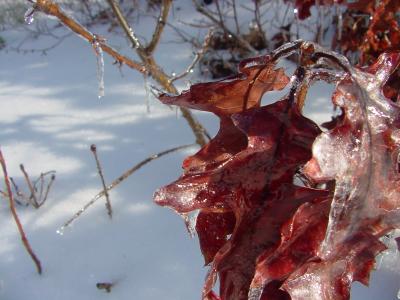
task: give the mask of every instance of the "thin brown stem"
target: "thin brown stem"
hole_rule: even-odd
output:
[[[237,9],[236,4],[236,0],[232,0],[232,5],[234,18],[237,34],[240,35],[240,28],[238,20]]]
[[[48,15],[56,17],[65,26],[85,39],[90,43],[97,42],[103,51],[115,58],[120,63],[122,63],[142,73],[142,74],[147,73],[150,75],[169,93],[177,94],[178,92],[176,88],[169,81],[169,76],[165,74],[157,64],[152,56],[147,54],[133,30],[129,25],[118,4],[115,0],[108,0],[108,2],[115,14],[121,27],[125,32],[128,38],[132,44],[143,63],[141,64],[122,55],[105,43],[104,39],[100,38],[89,31],[62,11],[60,7],[51,0],[37,0],[34,4],[36,9],[37,9]],[[205,130],[200,123],[196,121],[189,110],[185,108],[180,108],[184,117],[191,128],[196,138],[196,142],[203,147],[207,143],[204,134]]]
[[[261,34],[263,42],[266,43],[266,36],[264,31],[262,27],[261,17],[260,12],[260,5],[258,0],[254,1],[255,8],[254,11],[255,16],[255,20],[257,27],[258,32]]]
[[[55,174],[52,174],[50,180],[49,184],[47,186],[46,191],[44,195],[44,197],[40,204],[40,206],[46,201],[50,190],[52,185],[55,180]]]
[[[200,50],[196,52],[194,58],[187,68],[181,73],[171,78],[170,77],[170,82],[173,82],[180,79],[184,77],[188,74],[193,71],[193,69],[195,66],[200,60],[203,57],[209,46],[213,32],[212,28],[208,33],[204,40],[203,44]]]
[[[77,212],[61,227],[60,232],[61,232],[80,216],[83,213],[98,200],[105,195],[106,191],[108,191],[114,188],[126,179],[135,172],[148,163],[165,155],[181,150],[191,147],[195,146],[195,144],[190,144],[172,148],[152,155],[149,157],[136,164],[131,168],[126,171],[120,176],[114,180],[111,184],[107,186],[105,190],[103,190],[96,195],[86,204]]]
[[[239,35],[234,33],[225,26],[224,22],[222,22],[215,17],[206,9],[201,5],[199,4],[197,0],[192,0],[195,6],[197,11],[204,15],[206,17],[216,25],[220,27],[226,34],[232,36],[238,43],[242,48],[247,49],[250,53],[255,54],[258,52],[244,39]]]
[[[7,190],[7,194],[9,201],[10,210],[16,223],[19,232],[21,237],[22,242],[25,248],[32,259],[34,261],[38,274],[41,274],[42,272],[41,262],[40,261],[32,249],[32,248],[27,238],[22,225],[20,221],[15,208],[13,196],[10,183],[9,177],[7,172],[6,163],[2,153],[0,149],[0,162],[4,176],[5,183]]]
[[[26,182],[28,186],[29,190],[31,194],[28,198],[29,201],[32,205],[34,207],[37,209],[39,207],[38,202],[36,196],[36,192],[34,186],[33,186],[28,174],[27,173],[23,165],[24,164],[20,164],[20,169],[24,176]]]
[[[163,0],[162,3],[160,15],[156,25],[155,31],[154,31],[151,42],[148,45],[145,49],[146,53],[148,54],[152,54],[157,46],[160,40],[162,33],[167,22],[167,20],[172,2],[172,0]]]
[[[215,0],[215,4],[217,9],[218,16],[220,24],[223,24],[224,25],[223,28],[228,28],[225,25],[224,19],[222,13],[220,5],[219,0]]]
[[[159,67],[151,53],[147,53],[145,49],[142,45],[132,29],[128,23],[122,12],[120,7],[115,0],[108,0],[108,2],[115,14],[118,20],[120,25],[126,34],[132,45],[135,48],[136,52],[144,64],[149,75],[153,77],[168,93],[178,94],[178,90],[176,88],[172,83],[169,76]],[[205,130],[201,124],[196,120],[188,109],[180,107],[183,116],[186,120],[196,138],[196,143],[203,147],[206,143],[205,134]]]
[[[98,173],[100,177],[102,184],[104,193],[106,200],[106,204],[107,212],[111,220],[112,216],[112,208],[111,203],[109,198],[109,194],[107,190],[107,188],[104,177],[99,159],[97,153],[97,148],[95,144],[92,144],[90,148],[92,153],[93,153],[96,163]]]

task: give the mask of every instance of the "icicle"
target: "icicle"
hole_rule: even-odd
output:
[[[146,101],[145,99],[146,107],[146,111],[149,115],[150,111],[150,91],[148,79],[148,76],[145,72],[144,77],[144,85],[146,96]]]
[[[294,16],[296,27],[296,39],[298,40],[300,35],[299,32],[299,13],[297,8],[294,8],[293,10]]]
[[[341,41],[342,39],[343,22],[343,18],[341,6],[339,4],[338,0],[334,0],[334,5],[337,17],[337,27],[338,41]]]
[[[36,10],[34,7],[29,8],[25,13],[24,16],[25,23],[27,23],[29,25],[33,23],[34,21],[35,14]]]
[[[104,62],[103,51],[101,47],[100,43],[97,37],[95,35],[93,43],[93,47],[95,51],[97,60],[97,77],[99,86],[98,95],[98,99],[102,98],[105,94],[104,89]]]
[[[180,214],[184,221],[188,232],[191,238],[193,238],[196,234],[196,229],[195,229],[198,213],[199,215],[199,210],[194,211],[189,213],[182,213]]]

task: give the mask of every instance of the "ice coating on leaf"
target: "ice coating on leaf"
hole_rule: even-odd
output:
[[[208,212],[203,212],[198,215],[196,225],[196,229],[198,233],[199,237],[200,246],[205,260],[205,265],[208,265],[214,258],[216,254],[228,240],[228,235],[232,234],[233,230],[235,226],[235,217],[233,212],[220,213]]]
[[[170,207],[180,213],[200,210],[196,226],[205,263],[211,265],[203,290],[203,299],[298,300],[344,300],[349,298],[351,283],[357,281],[367,284],[376,256],[386,248],[379,238],[400,226],[400,128],[399,107],[384,96],[382,88],[400,61],[400,53],[389,53],[381,56],[375,64],[366,69],[354,69],[345,58],[309,42],[298,41],[282,46],[269,57],[262,57],[243,62],[240,67],[242,73],[225,81],[196,85],[189,91],[175,97],[161,95],[163,102],[214,112],[220,119],[220,129],[217,135],[197,153],[183,161],[184,173],[178,180],[158,190],[155,194],[157,204]],[[300,114],[310,82],[323,79],[337,84],[331,100],[343,113],[327,125],[329,131],[321,132],[317,126]],[[276,59],[300,50],[300,66],[295,72],[288,95],[271,105],[260,107],[261,89],[254,89],[260,74],[266,74],[263,83],[267,89],[278,89],[281,85],[270,82],[284,82],[288,78],[273,68]],[[303,187],[294,184],[299,173],[306,177]],[[218,278],[220,287],[220,296],[212,290]],[[267,76],[274,76],[286,79],[277,81]]]
[[[311,202],[307,202],[299,207],[291,219],[282,226],[281,233],[281,240],[279,246],[273,251],[267,251],[258,257],[256,269],[251,285],[251,292],[253,299],[260,299],[264,287],[274,282],[282,282],[288,278],[290,274],[296,270],[306,262],[312,260],[318,260],[317,252],[320,244],[325,236],[326,229],[328,218],[330,202],[329,195],[325,197],[318,198]]]
[[[213,112],[218,115],[227,115],[240,112],[245,108],[249,108],[259,106],[262,97],[265,92],[275,90],[282,90],[290,80],[284,73],[283,69],[274,69],[275,63],[271,62],[268,56],[245,60],[246,61],[240,65],[239,74],[231,77],[224,80],[206,83],[193,84],[188,91],[184,91],[180,96],[170,96],[166,94],[161,95],[159,98],[163,103],[177,105],[195,109]],[[265,61],[264,65],[259,63]]]
[[[396,141],[399,124],[399,107],[383,96],[382,88],[391,73],[398,66],[400,58],[399,53],[383,54],[376,63],[364,72],[355,69],[352,75],[339,82],[332,101],[343,109],[344,115],[339,124],[329,131],[321,134],[316,140],[313,147],[313,158],[306,165],[303,170],[306,175],[317,182],[324,182],[334,179],[336,183],[326,235],[318,251],[318,257],[324,260],[320,263],[315,262],[304,265],[284,282],[283,288],[288,291],[293,299],[348,299],[350,285],[355,279],[367,285],[369,273],[373,266],[375,256],[386,248],[381,242],[377,239],[398,224],[400,219],[397,211],[400,205],[400,179],[397,158],[399,154],[399,145]]]
[[[320,131],[314,123],[299,114],[296,105],[289,98],[264,107],[250,109],[230,116],[221,116],[221,129],[215,138],[195,155],[184,161],[185,172],[179,180],[158,190],[155,195],[155,200],[158,204],[169,206],[181,213],[197,209],[201,210],[196,227],[206,263],[213,261],[204,292],[204,299],[210,293],[217,271],[220,277],[221,299],[246,299],[257,257],[265,250],[275,248],[280,238],[280,228],[303,203],[325,196],[327,191],[297,187],[292,184],[294,172],[311,157],[311,144]],[[228,241],[228,234],[232,234]]]
[[[400,55],[395,53],[390,55],[385,54],[380,57],[378,61],[365,72],[356,69],[352,75],[353,79],[347,78],[340,82],[333,97],[333,102],[344,110],[344,118],[339,126],[319,136],[313,146],[313,159],[305,166],[304,171],[309,177],[318,182],[336,179],[336,187],[331,210],[327,234],[320,254],[328,257],[335,247],[356,230],[360,220],[366,217],[377,218],[388,210],[393,210],[399,206],[399,174],[397,168],[397,163],[394,159],[398,154],[398,146],[387,140],[392,134],[393,130],[397,132],[399,109],[396,105],[382,95],[382,87],[390,75],[400,62]]]

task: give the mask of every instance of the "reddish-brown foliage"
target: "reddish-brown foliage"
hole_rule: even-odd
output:
[[[154,198],[158,204],[171,207],[179,213],[198,212],[196,228],[205,262],[210,268],[203,291],[203,299],[349,299],[350,283],[356,280],[366,284],[377,254],[386,248],[378,239],[394,228],[399,228],[399,175],[397,158],[400,154],[399,107],[382,95],[382,88],[400,62],[400,53],[383,54],[377,63],[364,71],[353,67],[344,58],[310,43],[297,42],[282,47],[269,56],[247,60],[241,64],[238,75],[227,80],[194,85],[187,91],[178,96],[160,95],[161,102],[213,112],[220,118],[220,129],[217,135],[197,153],[183,161],[184,174],[176,181],[158,190]],[[329,124],[329,131],[321,132],[318,126],[302,115],[301,111],[309,84],[320,79],[338,83],[332,98],[333,103],[342,109],[343,115]],[[299,50],[300,64],[293,77],[288,95],[271,105],[261,106],[260,101],[265,92],[284,88],[290,82],[282,69],[274,69],[279,57],[289,55]],[[308,178],[303,185],[296,182],[299,172]],[[219,297],[212,289],[218,277],[220,284]]]

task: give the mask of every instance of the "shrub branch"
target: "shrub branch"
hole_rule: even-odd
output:
[[[15,221],[23,244],[28,253],[34,262],[37,270],[38,274],[41,274],[42,272],[41,262],[40,261],[34,252],[27,238],[22,225],[17,214],[14,203],[13,194],[11,188],[9,177],[7,171],[5,160],[0,149],[0,162],[4,176],[4,179],[7,191],[7,197],[9,201],[10,210]]]

